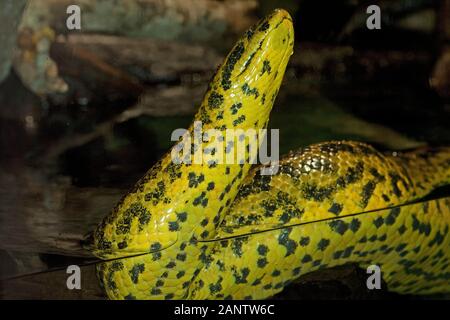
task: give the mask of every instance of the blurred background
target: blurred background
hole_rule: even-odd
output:
[[[80,248],[79,242],[112,208],[118,200],[171,145],[170,134],[175,128],[186,128],[199,105],[211,76],[233,44],[248,27],[278,6],[288,10],[294,18],[296,38],[295,49],[271,117],[270,127],[280,129],[280,149],[281,153],[313,143],[333,139],[354,139],[371,143],[383,150],[412,148],[423,144],[448,145],[450,141],[450,0],[333,1],[311,0],[166,0],[0,0],[0,279],[53,270],[74,263],[82,264],[91,261],[89,254]],[[67,291],[65,270],[41,273],[0,283],[0,295],[4,298],[103,298],[91,265],[82,268],[82,290]],[[277,298],[400,298],[385,291],[369,292],[365,289],[365,273],[350,266],[301,279],[302,286],[293,285]],[[381,7],[381,30],[370,30],[366,27],[367,7],[373,3]],[[81,30],[69,30],[66,24],[68,17],[67,8],[74,4],[80,7]]]

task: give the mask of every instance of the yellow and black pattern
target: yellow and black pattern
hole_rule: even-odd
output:
[[[119,260],[102,264],[98,268],[100,278],[110,298],[163,298],[168,299],[185,298],[192,279],[199,273],[210,254],[210,246],[197,241],[214,238],[218,227],[234,198],[242,181],[250,168],[249,159],[243,163],[227,164],[219,163],[218,155],[237,154],[237,135],[236,140],[226,141],[223,150],[207,150],[209,143],[192,143],[192,157],[200,147],[207,154],[203,164],[176,164],[172,161],[171,152],[161,159],[122,200],[111,214],[102,222],[94,233],[94,253],[102,258],[116,258],[151,252],[147,255]],[[282,80],[286,66],[293,49],[293,35],[292,20],[287,12],[278,10],[253,27],[239,40],[215,75],[194,120],[201,122],[203,132],[213,128],[225,134],[226,129],[261,129],[266,127],[273,104]],[[256,136],[246,137],[247,148],[250,143],[255,143]],[[192,124],[188,131],[193,136],[198,127]]]
[[[429,202],[425,205],[421,203],[381,210],[365,216],[346,216],[328,221],[322,221],[220,241],[215,247],[208,263],[202,271],[201,275],[191,287],[191,298],[200,299],[261,299],[273,296],[301,275],[317,270],[354,262],[364,268],[373,264],[378,265],[389,290],[400,293],[423,294],[449,291],[450,271],[450,257],[448,250],[450,243],[449,227],[450,221],[450,202],[448,198]]]
[[[110,215],[102,222],[94,233],[94,253],[104,259],[121,258],[98,265],[98,275],[110,299],[175,299],[266,298],[281,290],[287,284],[301,275],[314,270],[352,262],[363,266],[374,263],[380,265],[389,289],[400,292],[429,293],[449,290],[449,245],[450,205],[448,199],[401,207],[397,206],[422,197],[438,186],[450,182],[450,149],[425,149],[402,154],[389,155],[380,153],[368,145],[354,142],[326,142],[292,153],[281,159],[278,173],[272,176],[262,175],[259,167],[250,171],[249,144],[256,142],[256,136],[245,136],[246,151],[243,163],[225,164],[217,161],[226,154],[237,154],[237,140],[228,140],[220,150],[203,141],[192,141],[191,157],[201,148],[206,154],[201,164],[174,163],[170,152],[160,160],[122,200]],[[250,29],[237,43],[216,73],[194,120],[201,122],[202,130],[214,129],[224,133],[227,129],[256,130],[265,128],[288,61],[293,49],[293,34],[292,21],[287,11],[277,10]],[[195,121],[189,129],[190,136],[199,129]]]
[[[273,227],[306,222],[386,208],[421,198],[437,187],[447,184],[450,180],[449,158],[450,148],[425,148],[406,153],[382,154],[366,143],[346,141],[332,141],[318,144],[290,153],[280,160],[278,175],[261,175],[258,167],[251,171],[243,182],[237,197],[223,223],[224,229],[236,234],[234,227],[238,227],[242,232],[246,229],[256,231],[261,228]]]
[[[424,196],[436,187],[450,183],[450,148],[424,149],[402,154],[388,155],[381,154],[367,144],[346,141],[321,143],[290,154],[280,161],[280,170],[276,176],[264,176],[259,174],[260,168],[253,169],[244,181],[234,202],[217,235],[217,241],[209,260],[202,271],[202,275],[191,287],[191,298],[202,299],[208,298],[257,299],[269,297],[279,292],[288,284],[305,273],[348,263],[355,263],[364,268],[372,264],[380,266],[389,290],[401,293],[423,294],[449,291],[450,271],[450,198],[397,207],[403,204]]]

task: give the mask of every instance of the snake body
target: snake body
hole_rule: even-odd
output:
[[[450,255],[449,248],[450,202],[448,198],[400,207],[395,206],[423,197],[437,187],[450,182],[450,152],[448,148],[419,150],[393,155],[379,153],[369,145],[355,142],[326,142],[291,153],[281,159],[278,174],[262,176],[260,167],[251,168],[249,161],[233,164],[216,163],[213,151],[201,164],[174,163],[170,152],[157,162],[100,224],[93,234],[94,254],[103,259],[115,259],[97,265],[98,276],[110,299],[176,299],[267,298],[280,291],[290,282],[309,271],[352,262],[363,266],[375,263],[381,266],[384,278],[390,290],[406,293],[430,293],[450,290]],[[293,46],[292,20],[285,10],[277,10],[247,31],[233,48],[213,78],[194,120],[202,122],[203,130],[214,129],[223,132],[229,129],[265,129]],[[237,154],[236,143],[227,144],[221,152]],[[247,147],[258,139],[250,134],[245,141]],[[193,150],[206,147],[206,142],[193,143]],[[198,129],[193,122],[187,133],[192,134]]]

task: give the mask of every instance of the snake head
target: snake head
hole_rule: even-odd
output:
[[[294,34],[292,19],[288,12],[281,9],[277,9],[249,29],[236,43],[215,75],[206,94],[202,104],[196,116],[196,120],[200,120],[205,127],[236,129],[259,129],[265,126],[283,78],[288,61],[293,52]]]

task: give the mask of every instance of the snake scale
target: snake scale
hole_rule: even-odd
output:
[[[271,175],[261,175],[261,167],[252,167],[248,162],[229,164],[206,161],[201,164],[176,164],[168,153],[157,162],[99,225],[92,235],[93,253],[106,261],[97,265],[98,276],[109,298],[114,299],[260,299],[273,296],[289,283],[307,272],[353,262],[363,267],[372,264],[379,265],[389,290],[401,293],[425,294],[450,291],[450,198],[399,206],[425,196],[437,187],[450,183],[450,148],[424,148],[408,152],[383,154],[363,142],[333,141],[318,144],[293,152],[281,158],[278,173]],[[294,38],[292,20],[286,11],[278,9],[249,29],[233,48],[212,79],[195,119],[202,122],[203,129],[265,129],[289,59],[293,51]],[[236,152],[233,144],[223,152]],[[193,123],[188,130],[191,135],[196,129]],[[247,143],[252,142],[257,137],[249,137]],[[193,147],[205,147],[202,143]]]

